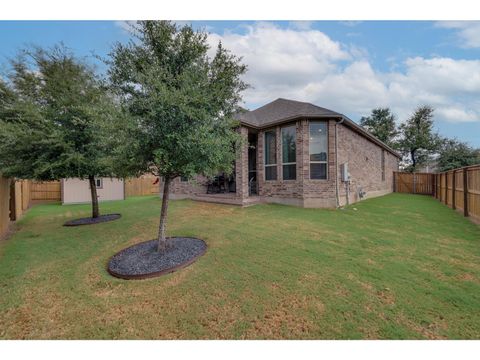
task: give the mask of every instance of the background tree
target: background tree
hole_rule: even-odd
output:
[[[396,138],[399,133],[395,120],[395,116],[391,112],[389,108],[377,108],[372,110],[371,115],[367,117],[362,117],[360,121],[360,125],[366,129],[376,137],[383,142],[388,145],[392,147],[396,147]]]
[[[95,177],[113,175],[108,154],[108,133],[101,130],[107,128],[104,123],[114,120],[117,108],[91,67],[78,59],[64,46],[57,46],[50,50],[38,48],[27,50],[11,61],[12,70],[8,76],[8,80],[0,85],[1,98],[0,105],[0,170],[5,176],[45,181],[71,177],[88,178],[90,184],[92,201],[92,217],[97,218],[99,214]]]
[[[180,176],[191,178],[197,174],[212,175],[219,171],[230,172],[235,159],[235,145],[239,144],[240,138],[236,130],[232,115],[237,111],[241,92],[247,86],[239,77],[247,70],[237,57],[231,54],[219,44],[212,59],[208,55],[207,33],[195,31],[189,26],[179,27],[171,22],[161,21],[140,21],[131,29],[135,38],[126,45],[116,44],[107,61],[110,66],[109,74],[112,86],[117,92],[130,116],[129,121],[124,124],[122,140],[118,147],[119,164],[125,175],[150,172],[163,178],[164,185],[158,237],[158,251],[164,251],[167,245],[165,236],[170,183],[175,178]]]
[[[417,108],[412,116],[399,126],[401,137],[397,145],[402,151],[407,160],[411,165],[404,170],[413,172],[416,171],[418,167],[428,161],[428,160],[439,148],[441,140],[438,134],[433,131],[433,108],[426,106],[422,106]]]
[[[437,161],[438,171],[446,171],[457,168],[476,164],[480,164],[480,149],[475,149],[469,146],[467,143],[459,141],[456,139],[446,139],[441,145]]]

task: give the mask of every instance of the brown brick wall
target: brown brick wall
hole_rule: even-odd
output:
[[[282,163],[281,127],[291,125],[291,123],[271,128],[259,132],[258,145],[258,159],[259,191],[260,195],[265,197],[267,201],[279,202],[301,206],[310,207],[335,207],[335,182],[334,178],[335,170],[334,143],[334,120],[326,120],[329,124],[329,139],[328,180],[310,180],[309,147],[309,123],[307,119],[304,119],[293,122],[296,126],[296,162],[297,180],[283,180]],[[277,135],[277,181],[265,181],[264,174],[264,133],[269,130],[275,130]]]
[[[345,184],[340,181],[340,164],[347,162],[351,179],[349,190],[349,199],[351,203],[359,200],[357,191],[360,187],[367,192],[367,197],[380,195],[393,191],[393,171],[398,169],[398,162],[396,157],[385,150],[385,181],[382,181],[381,170],[381,160],[382,148],[341,124],[337,126],[338,134],[338,174],[336,174],[337,167],[335,163],[335,119],[325,119],[328,124],[328,180],[310,180],[309,147],[309,121],[304,119],[258,131],[257,150],[257,177],[259,194],[267,202],[276,202],[306,207],[336,207],[336,185],[335,176],[338,177],[339,194],[341,206],[346,203],[346,193]],[[282,168],[281,127],[296,124],[296,160],[297,180],[283,180]],[[270,130],[276,131],[277,180],[265,181],[264,160],[264,133]],[[237,193],[231,195],[243,199],[248,198],[248,147],[246,143],[236,158],[236,177]],[[206,178],[198,177],[195,181],[181,182],[178,177],[172,185],[172,194],[176,197],[186,197],[199,193],[206,193]],[[242,126],[239,131],[247,140],[249,129]]]
[[[258,132],[257,155],[257,176],[259,187],[259,195],[265,197],[278,199],[279,203],[288,198],[290,203],[298,205],[302,205],[302,200],[303,196],[302,189],[302,182],[300,177],[302,166],[302,149],[301,145],[302,141],[301,120],[291,123],[283,125],[286,126],[296,125],[296,139],[297,143],[296,150],[296,164],[297,180],[283,180],[282,156],[281,147],[281,127],[277,126],[272,128],[263,130]],[[277,180],[265,180],[264,161],[265,157],[264,152],[265,131],[270,131],[273,130],[276,132],[276,144],[277,166]]]
[[[188,181],[181,181],[180,177],[175,178],[172,182],[170,186],[170,191],[172,199],[186,198],[193,195],[200,193],[201,194],[205,194],[207,189],[207,179],[202,176],[198,176],[193,179]],[[164,194],[163,193],[163,184],[160,184],[160,195]]]
[[[398,170],[398,160],[394,155],[343,125],[338,125],[338,149],[339,177],[340,175],[340,165],[344,163],[348,163],[348,170],[350,174],[349,199],[350,203],[354,202],[359,200],[358,191],[361,187],[366,193],[366,197],[382,195],[393,191],[393,171]],[[339,181],[340,204],[346,204],[346,190],[345,183]],[[384,151],[385,157],[385,180],[382,180],[381,161],[382,151]]]
[[[235,162],[235,172],[236,192],[235,196],[242,199],[249,197],[248,178],[248,129],[245,127],[240,127],[239,131],[244,141],[241,148],[238,152],[236,161]]]
[[[304,121],[304,143],[303,147],[304,155],[304,188],[303,192],[304,198],[304,207],[336,207],[335,190],[335,120],[326,120],[328,123],[328,167],[327,178],[326,180],[310,179],[310,165],[309,142],[309,121]]]
[[[248,129],[245,127],[240,127],[238,131],[239,131],[245,141],[240,152],[237,154],[237,158],[235,162],[235,170],[236,193],[231,193],[232,196],[243,199],[248,197]],[[174,179],[171,185],[171,192],[173,199],[187,198],[199,194],[207,194],[207,185],[208,179],[203,176],[197,176],[193,179],[188,181],[181,181],[180,177]],[[161,185],[161,194],[163,189]]]

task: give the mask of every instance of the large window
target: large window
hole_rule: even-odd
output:
[[[266,131],[265,134],[265,180],[277,180],[277,172],[276,149],[276,136],[275,131]]]
[[[296,180],[296,129],[295,125],[292,126],[285,127],[281,129],[282,139],[282,154],[283,176],[283,180]]]
[[[328,131],[327,122],[315,122],[311,121],[309,127],[309,142],[310,164],[310,179],[327,179],[328,149]]]

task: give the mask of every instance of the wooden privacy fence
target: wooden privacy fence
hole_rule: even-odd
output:
[[[0,176],[0,239],[7,232],[10,222],[10,184],[11,180]]]
[[[159,194],[160,187],[158,181],[156,184],[157,177],[150,175],[144,175],[137,178],[133,178],[125,179],[125,197],[134,196],[150,195]]]
[[[31,201],[31,182],[28,180],[17,180],[15,181],[12,179],[0,177],[0,238],[4,236],[7,232],[11,221],[18,220],[26,211],[30,207]]]
[[[470,217],[475,223],[480,223],[480,164],[472,166],[460,168],[441,173],[435,174],[434,183],[435,186],[434,197],[453,209],[461,212],[466,216]]]
[[[61,181],[51,181],[41,182],[33,181],[31,184],[31,199],[34,201],[61,201]]]
[[[431,195],[446,205],[457,211],[462,212],[464,216],[469,217],[472,221],[480,224],[480,164],[456,169],[440,173],[412,173],[394,172],[394,192]]]
[[[431,173],[416,173],[394,172],[394,192],[407,193],[419,194],[428,195],[433,195],[434,189],[433,183],[435,174]]]
[[[137,178],[130,178],[125,180],[125,197],[158,194],[159,192],[159,184],[154,184],[156,177],[152,175],[144,175]],[[33,181],[31,184],[31,196],[33,201],[61,201],[61,181],[51,181],[41,182]]]

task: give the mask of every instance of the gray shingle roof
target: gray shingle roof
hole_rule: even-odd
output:
[[[263,128],[275,125],[292,120],[300,118],[332,118],[343,119],[343,124],[400,158],[400,154],[378,139],[362,127],[344,115],[340,113],[308,103],[280,98],[252,111],[244,110],[237,113],[235,117],[244,125],[259,128]]]
[[[237,114],[237,119],[247,125],[258,127],[263,127],[285,121],[291,119],[301,117],[343,117],[343,115],[334,111],[308,103],[280,98],[252,111],[245,111]]]

